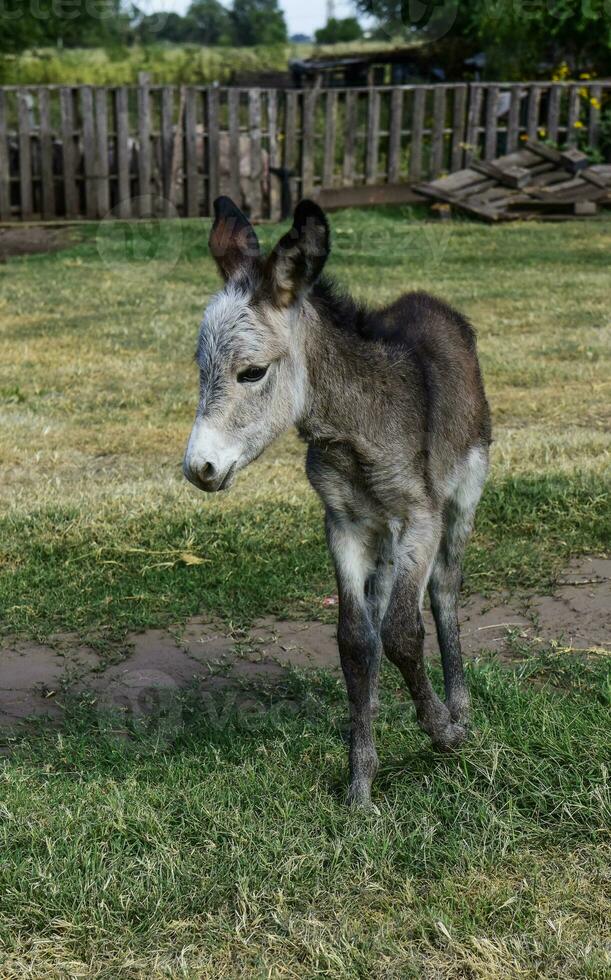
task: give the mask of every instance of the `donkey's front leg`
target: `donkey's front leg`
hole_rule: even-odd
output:
[[[381,650],[379,634],[372,621],[365,594],[365,583],[372,569],[372,547],[366,529],[339,516],[327,513],[327,535],[330,549],[334,559],[338,584],[339,600],[338,644],[348,694],[350,713],[350,784],[347,802],[360,806],[366,806],[370,803],[372,783],[378,769],[378,759],[373,740],[372,727],[374,705],[377,701],[377,689]]]

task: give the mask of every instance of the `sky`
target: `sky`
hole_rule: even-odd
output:
[[[284,12],[288,27],[289,35],[300,33],[312,35],[315,29],[324,26],[326,20],[327,0],[279,0],[279,4]],[[173,11],[183,14],[190,4],[191,0],[141,0],[138,6],[149,14],[158,11]],[[335,16],[340,17],[354,16],[354,8],[349,0],[334,0]]]

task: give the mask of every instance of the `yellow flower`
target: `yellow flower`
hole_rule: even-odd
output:
[[[579,89],[579,94],[581,98],[587,99],[589,94],[587,88],[583,87]]]
[[[528,135],[526,133],[522,133],[521,135],[520,133],[520,139],[521,141],[525,141],[528,139]]]
[[[591,74],[587,73],[581,73],[579,77],[583,80],[588,80],[592,78]]]
[[[546,127],[540,127],[539,126],[538,131],[539,136],[543,137],[545,136],[547,132]]]
[[[599,110],[601,107],[601,100],[593,96],[590,100],[590,104],[594,109]]]
[[[580,128],[578,129],[584,128],[584,124],[582,121],[578,120],[574,122],[574,128]]]

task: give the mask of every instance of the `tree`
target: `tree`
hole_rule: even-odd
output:
[[[231,41],[236,46],[267,45],[287,42],[287,30],[283,12],[279,8],[277,0],[234,0],[233,7],[229,14],[231,29]]]
[[[127,35],[130,17],[123,11],[121,0],[39,0],[35,3],[25,3],[21,0],[3,0],[0,4],[0,51],[13,52],[33,47],[62,45],[71,46],[85,46],[93,44],[109,44],[120,40]]]
[[[231,27],[229,13],[218,0],[194,0],[187,12],[185,19],[185,40],[204,45],[217,45],[228,41]]]
[[[376,18],[379,31],[386,35],[439,40],[444,37],[475,43],[487,54],[487,77],[523,78],[537,71],[547,61],[550,66],[566,59],[576,71],[584,67],[595,66],[600,74],[608,74],[611,69],[611,4],[606,0],[546,0],[540,3],[533,0],[355,0],[357,9]]]
[[[353,17],[342,19],[330,18],[325,26],[315,31],[315,39],[318,44],[325,44],[346,43],[358,40],[363,37],[363,31],[357,19]]]

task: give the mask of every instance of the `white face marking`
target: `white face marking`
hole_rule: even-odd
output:
[[[198,345],[197,359],[200,369],[200,402],[185,456],[184,473],[199,489],[214,490],[227,487],[237,472],[258,456],[275,437],[295,423],[302,412],[306,397],[307,377],[303,347],[303,329],[293,311],[261,310],[246,287],[230,282],[210,303],[203,318]],[[244,372],[254,367],[268,369],[260,380],[241,380]]]

